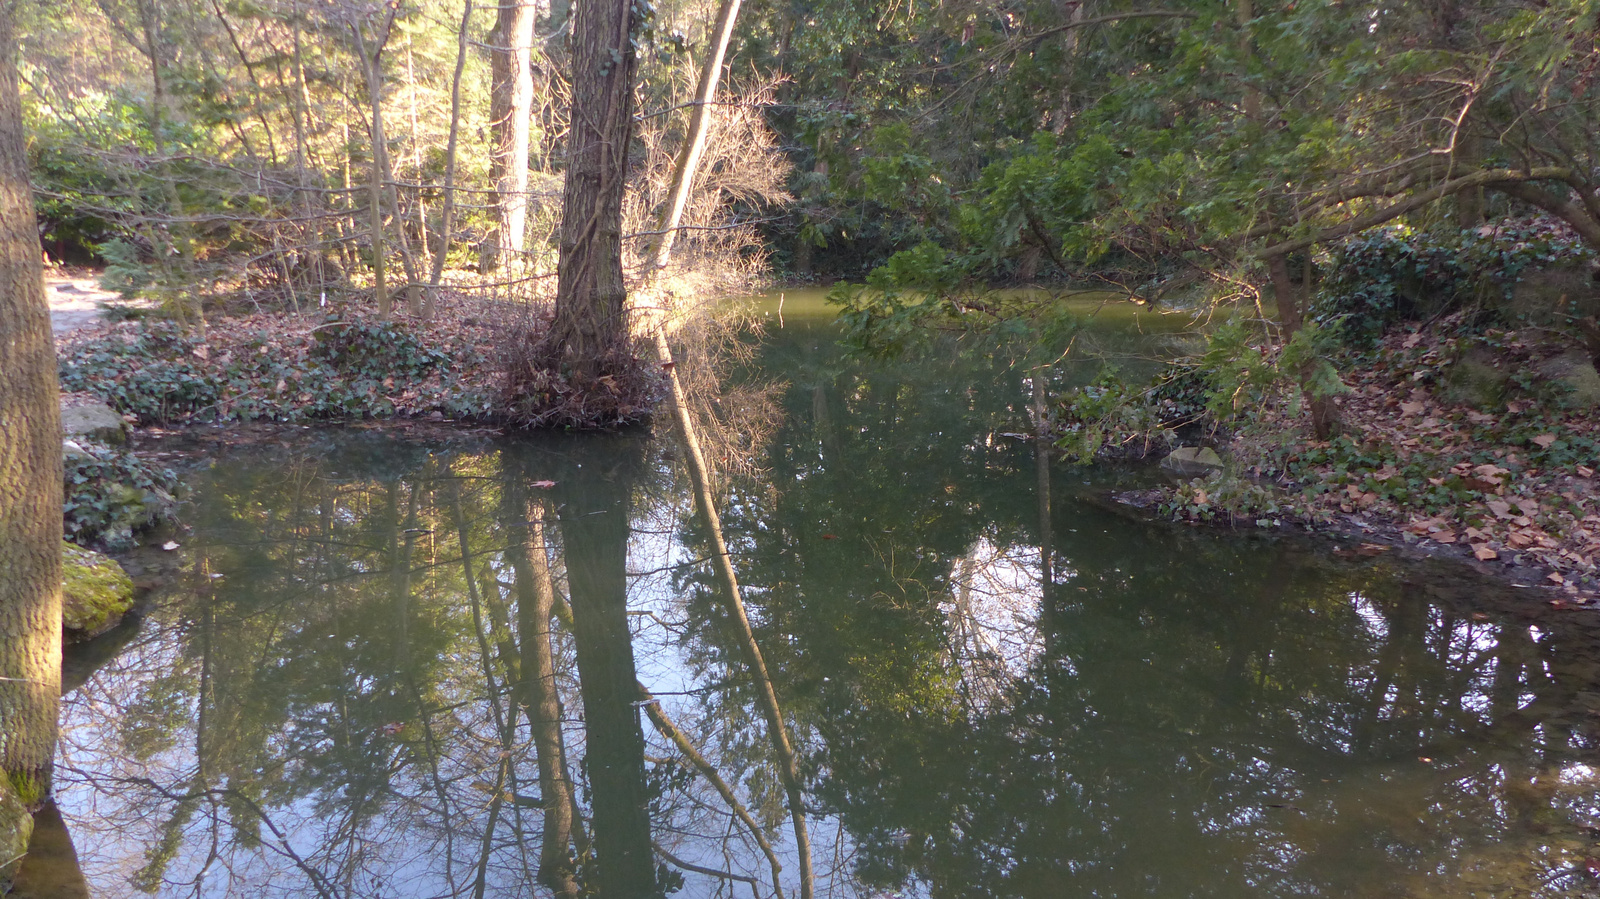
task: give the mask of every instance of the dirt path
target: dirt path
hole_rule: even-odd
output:
[[[80,328],[101,322],[100,304],[121,300],[117,293],[101,289],[95,274],[87,270],[54,270],[47,270],[44,277],[46,297],[49,305],[53,330],[57,337]]]

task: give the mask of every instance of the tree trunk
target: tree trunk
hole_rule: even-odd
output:
[[[385,260],[386,250],[383,223],[383,158],[386,154],[381,108],[381,90],[373,70],[378,67],[375,59],[365,66],[371,110],[369,137],[371,148],[371,173],[369,185],[369,221],[375,300],[380,320],[389,320],[392,309],[392,300],[387,290]]]
[[[372,243],[375,297],[380,320],[388,320],[392,310],[392,300],[387,290],[385,264],[384,211],[385,182],[388,178],[389,168],[385,133],[382,116],[382,81],[381,58],[391,33],[396,10],[392,7],[387,13],[382,27],[375,36],[370,49],[359,25],[352,23],[349,28],[354,36],[366,83],[371,116],[369,137],[372,151],[372,168],[370,182],[369,209],[370,238]],[[408,274],[411,268],[407,254]]]
[[[466,0],[458,33],[457,58],[452,80],[450,122],[445,161],[442,208],[439,229],[434,240],[435,250],[429,277],[427,298],[423,310],[423,317],[430,320],[434,317],[443,270],[451,241],[454,211],[455,175],[459,131],[461,82],[469,40],[469,26],[474,8],[473,0]]]
[[[1302,297],[1289,271],[1286,256],[1274,255],[1266,259],[1285,341],[1292,339],[1304,326],[1304,301],[1310,296]],[[1313,432],[1317,439],[1326,440],[1332,437],[1339,428],[1338,411],[1331,397],[1315,395],[1310,388],[1311,367],[1309,362],[1295,375],[1300,379],[1303,392],[1312,415]],[[1306,266],[1312,265],[1308,257]],[[1308,287],[1310,279],[1308,271],[1307,278]]]
[[[625,354],[629,339],[621,258],[621,210],[632,126],[634,75],[637,63],[632,44],[631,0],[598,0],[577,5],[572,34],[573,62],[571,117],[562,216],[556,314],[551,333],[563,368],[592,381],[604,374],[608,360]]]
[[[727,49],[742,0],[721,0],[711,32],[709,52],[700,75],[684,145],[677,157],[669,201],[656,223],[660,234],[655,237],[647,268],[652,272],[665,268],[696,177],[705,146],[710,123],[708,106],[714,101]]]
[[[530,121],[533,104],[532,48],[536,15],[532,0],[502,0],[488,41],[491,47],[491,124],[493,135],[491,176],[495,185],[498,222],[486,245],[481,265],[486,270],[509,264],[523,251],[526,228],[530,141]]]
[[[40,247],[28,177],[10,5],[0,5],[0,195],[0,776],[0,790],[11,789],[31,810],[49,795],[60,691],[62,486],[61,432],[56,365],[51,326],[43,290]]]

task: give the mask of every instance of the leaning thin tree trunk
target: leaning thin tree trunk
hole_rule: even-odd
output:
[[[369,203],[369,222],[372,247],[375,297],[380,320],[389,320],[393,303],[387,291],[385,264],[385,243],[383,222],[384,182],[388,170],[386,142],[382,118],[381,89],[381,57],[387,42],[396,11],[391,9],[370,53],[359,25],[351,24],[350,29],[355,39],[368,89],[368,100],[371,107],[370,138],[372,157]]]
[[[0,788],[32,810],[48,796],[58,724],[61,653],[61,430],[54,345],[42,280],[41,252],[29,184],[10,5],[0,5],[0,201]],[[13,852],[0,853],[0,878],[6,878]],[[16,803],[0,803],[0,816],[7,804],[16,815]],[[26,829],[21,820],[4,822]]]
[[[460,116],[461,81],[469,43],[468,28],[474,8],[472,0],[466,0],[458,35],[458,53],[452,81],[449,134],[447,143],[443,184],[444,193],[439,230],[435,239],[435,249],[423,313],[424,319],[432,319],[436,311],[438,292],[452,234],[454,207],[454,184]]]
[[[763,655],[755,639],[743,602],[712,494],[706,466],[686,398],[664,333],[658,329],[655,335],[658,357],[668,375],[672,408],[685,448],[685,460],[690,472],[697,509],[706,522],[711,536],[713,562],[727,590],[730,616],[735,626],[746,662],[755,678],[758,697],[767,723],[768,735],[778,760],[779,774],[787,795],[800,869],[801,899],[813,899],[813,879],[811,854],[797,759]]]
[[[491,158],[491,176],[495,184],[498,224],[485,249],[482,260],[486,269],[509,264],[523,251],[526,227],[530,126],[533,103],[532,50],[535,20],[534,4],[528,0],[502,0],[489,41],[491,48],[491,126],[493,133],[493,152]]]
[[[595,0],[577,5],[571,39],[573,75],[570,128],[563,203],[556,312],[550,335],[559,354],[558,364],[586,380],[597,380],[611,362],[624,359],[629,339],[621,255],[621,212],[634,105],[634,82],[637,60],[633,45],[632,0]]]
[[[711,33],[711,46],[700,75],[685,142],[677,157],[669,201],[656,224],[656,236],[647,269],[652,272],[665,268],[698,171],[700,160],[704,152],[710,122],[709,107],[714,102],[726,52],[742,0],[722,0]]]

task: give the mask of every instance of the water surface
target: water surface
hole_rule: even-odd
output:
[[[843,359],[808,298],[772,303],[754,379],[772,383],[772,415],[705,435],[719,478],[722,523],[763,657],[799,751],[818,896],[1578,896],[1594,890],[1600,805],[1596,751],[1600,658],[1588,613],[1538,614],[1444,567],[1337,557],[1304,541],[1138,522],[1097,501],[1106,486],[1145,475],[1040,464],[1029,431],[1027,374],[1002,353],[944,350],[911,363],[867,364]],[[241,432],[207,446],[208,464],[192,474],[182,581],[164,594],[127,647],[67,697],[58,800],[92,895],[407,897],[546,895],[572,883],[610,895],[767,896],[800,894],[795,842],[753,678],[670,427],[602,436],[420,436],[395,427]],[[1143,354],[1182,323],[1118,308],[1096,326],[1100,346]],[[640,684],[721,781],[720,788],[642,708]],[[760,408],[747,390],[724,401]]]

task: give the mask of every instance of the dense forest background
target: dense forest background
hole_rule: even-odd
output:
[[[936,280],[952,276],[936,262],[991,281],[1115,272],[1146,276],[1224,269],[1234,258],[1288,258],[1397,217],[1467,226],[1491,210],[1534,207],[1561,219],[1592,247],[1600,238],[1594,183],[1593,106],[1583,98],[1596,70],[1596,14],[1591,2],[1262,3],[1242,0],[1169,5],[1093,0],[865,4],[754,1],[739,7],[714,138],[686,248],[764,257],[792,276],[859,279],[903,250],[925,249],[895,264]],[[374,264],[374,207],[380,244],[411,284],[438,283],[438,267],[496,269],[518,254],[534,272],[548,270],[568,123],[570,4],[271,0],[71,0],[22,6],[23,84],[45,245],[55,258],[103,258],[128,287],[152,291],[250,285],[303,298]],[[715,11],[710,4],[676,1],[634,9],[643,58],[628,221],[639,253],[665,190]]]

